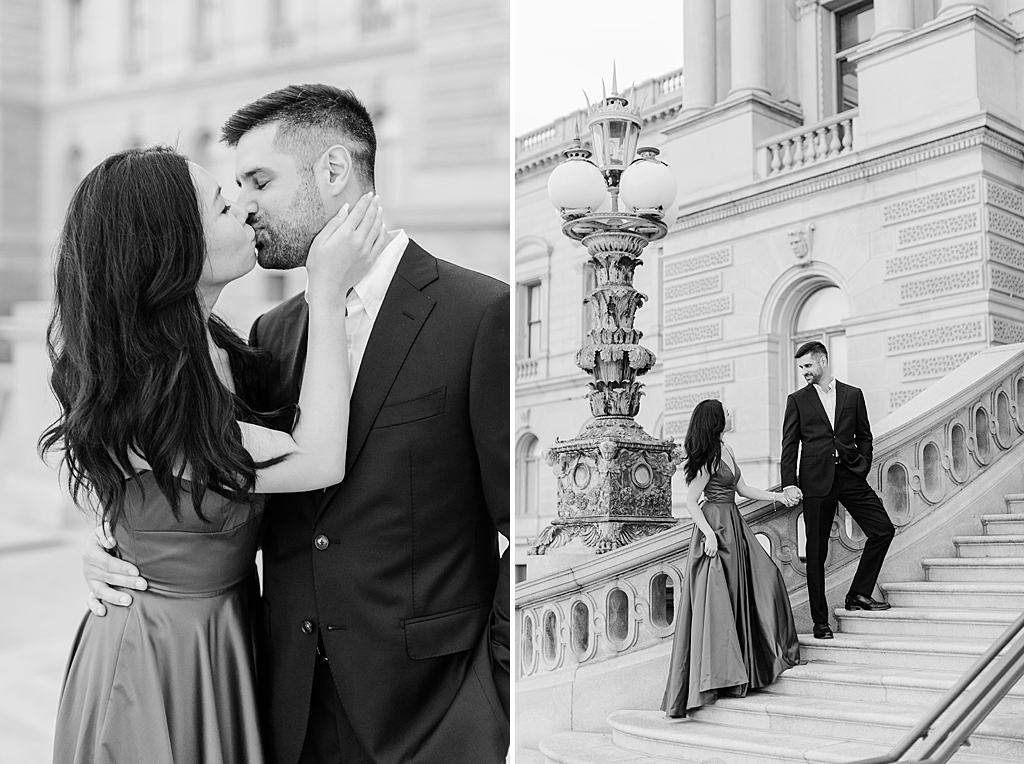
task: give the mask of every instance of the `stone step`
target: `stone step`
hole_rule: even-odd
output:
[[[585,732],[560,732],[547,737],[540,744],[540,764],[679,764],[680,759],[669,759],[647,756],[616,747],[612,741],[612,735],[607,733]],[[518,751],[514,763],[519,764],[522,755]],[[526,761],[532,764],[534,760],[528,758]]]
[[[616,750],[623,750],[636,755],[666,758],[675,762],[712,762],[716,764],[791,764],[795,762],[810,762],[838,764],[885,754],[890,749],[886,746],[845,739],[829,738],[720,725],[689,719],[666,719],[661,711],[621,711],[612,714],[608,720],[612,728],[612,740]],[[634,759],[610,759],[617,764],[621,761],[636,764]]]
[[[899,635],[846,634],[838,632],[832,640],[818,640],[809,635],[799,635],[801,659],[808,661],[823,661],[842,664],[859,664],[876,666],[963,672],[973,665],[991,644],[993,640],[964,637],[947,637]]]
[[[1000,582],[917,581],[879,584],[892,608],[909,607],[1007,609],[1024,613],[1024,580],[1016,583]]]
[[[1024,534],[1024,513],[1013,513],[1009,514],[996,514],[982,515],[981,520],[985,535],[989,536],[994,535],[1019,535]]]
[[[962,558],[1024,558],[1024,535],[1017,534],[997,536],[954,536],[954,543],[958,556]]]
[[[515,750],[514,757],[515,764],[547,764],[548,759],[539,751],[535,749],[530,749],[520,748]]]
[[[620,749],[637,754],[642,758],[591,758],[584,760],[589,764],[600,762],[638,764],[646,764],[667,759],[673,762],[713,762],[717,764],[777,764],[799,762],[839,764],[886,754],[891,749],[887,745],[851,740],[836,735],[834,730],[826,737],[795,733],[780,733],[763,729],[754,729],[702,722],[694,718],[673,720],[665,719],[661,711],[619,711],[609,717],[614,747],[600,752],[617,756]],[[1008,760],[972,752],[960,751],[951,761],[956,764],[1006,764]],[[569,764],[556,759],[550,759],[558,764]]]
[[[906,607],[891,609],[887,611],[852,611],[841,608],[835,609],[840,631],[845,634],[910,635],[940,637],[970,637],[994,640],[1016,621],[1020,614],[1012,610],[986,609],[915,608]]]
[[[1024,581],[1024,559],[1016,558],[993,558],[975,557],[973,558],[927,558],[922,560],[927,580],[932,581],[1014,582],[1018,583]]]
[[[716,703],[694,711],[691,716],[695,721],[788,734],[797,734],[828,738],[841,728],[843,737],[870,743],[878,743],[890,748],[899,743],[928,710],[923,707],[889,703],[873,704],[857,701],[782,695],[770,691],[750,694],[747,698],[721,698]],[[1013,761],[1024,761],[1024,728],[1019,717],[1003,714],[991,714],[977,729],[970,739],[972,752]],[[974,699],[965,698],[961,703],[968,704]]]
[[[929,708],[940,700],[962,675],[962,671],[941,671],[929,669],[908,669],[850,664],[839,664],[816,661],[792,667],[784,672],[771,686],[771,692],[795,696],[811,696],[872,703],[894,703],[904,705],[914,705]],[[1010,691],[997,707],[998,713],[1024,715],[1024,682]]]
[[[1006,511],[1009,513],[1024,513],[1024,494],[1005,494],[1005,501]]]

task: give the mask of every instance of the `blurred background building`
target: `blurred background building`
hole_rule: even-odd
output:
[[[324,82],[352,89],[372,112],[378,137],[377,184],[390,228],[401,227],[435,256],[509,280],[509,12],[507,0],[17,0],[0,0],[0,537],[0,548],[53,541],[77,513],[58,489],[57,477],[35,455],[35,440],[54,415],[43,343],[50,296],[52,250],[70,194],[85,174],[108,154],[126,147],[169,143],[209,169],[230,195],[235,186],[231,151],[219,143],[220,125],[235,109],[277,88],[293,83]],[[0,736],[10,760],[45,760],[49,755],[48,738],[40,732],[23,757],[7,732],[32,733],[34,724],[51,725],[64,657],[73,631],[65,629],[56,635],[58,649],[39,658],[51,673],[38,697],[23,686],[0,710]],[[305,287],[304,274],[256,270],[224,291],[218,310],[244,335],[258,313]],[[0,634],[0,652],[29,637],[26,630]],[[32,660],[3,660],[14,671],[34,671]]]

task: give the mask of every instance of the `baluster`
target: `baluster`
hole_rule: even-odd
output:
[[[768,173],[768,177],[777,174],[781,168],[780,148],[778,144],[774,144],[769,147],[770,157]]]
[[[792,139],[787,139],[783,142],[782,161],[782,170],[787,171],[791,169],[793,165],[793,152],[792,154],[793,143]]]
[[[802,136],[798,136],[792,140],[794,149],[793,154],[793,167],[798,168],[802,166],[804,161],[803,146],[803,140]]]
[[[825,159],[828,155],[828,143],[826,135],[827,131],[826,127],[819,127],[816,131],[816,147],[817,159],[820,160]]]
[[[805,165],[812,164],[817,160],[816,151],[817,150],[814,130],[804,134],[805,150]]]
[[[852,150],[852,144],[853,140],[852,131],[852,119],[846,119],[842,121],[843,132],[842,143],[843,148],[842,153],[846,153]]]
[[[801,166],[807,166],[813,162],[814,154],[814,150],[813,143],[807,141],[808,134],[806,132],[798,139],[801,146]]]
[[[834,123],[828,127],[828,133],[829,137],[828,150],[829,156],[838,156],[842,149],[842,145],[840,141],[839,134],[840,132],[838,123]]]

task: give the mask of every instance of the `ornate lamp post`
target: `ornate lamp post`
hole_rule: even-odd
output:
[[[676,184],[671,170],[657,158],[658,149],[637,147],[642,125],[640,110],[619,94],[613,73],[612,94],[589,108],[588,126],[591,131],[596,164],[578,138],[548,180],[549,197],[565,221],[561,231],[570,238],[581,242],[589,254],[587,267],[594,268],[596,289],[584,299],[594,307],[595,322],[575,363],[592,377],[588,394],[593,419],[580,436],[567,441],[558,440],[544,455],[556,473],[558,486],[558,516],[540,535],[529,552],[537,556],[577,540],[589,554],[606,552],[675,524],[671,511],[671,478],[683,455],[680,446],[649,436],[634,419],[639,410],[643,384],[636,379],[654,366],[655,354],[639,344],[643,334],[634,328],[634,314],[647,297],[632,287],[634,274],[647,243],[663,238],[668,230],[662,218],[675,202]],[[610,212],[598,212],[610,196]]]

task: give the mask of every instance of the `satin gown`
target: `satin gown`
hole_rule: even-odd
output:
[[[678,610],[668,678],[662,709],[670,717],[685,717],[688,711],[714,703],[720,696],[744,697],[749,690],[767,686],[787,669],[799,663],[799,644],[788,595],[781,573],[742,518],[735,504],[735,489],[740,473],[737,465],[735,473],[726,462],[726,454],[705,488],[703,512],[718,538],[718,555],[709,558],[703,551],[703,534],[694,526],[687,561],[687,568]]]
[[[108,607],[104,618],[87,613],[72,647],[59,705],[53,761],[58,764],[262,764],[264,759],[259,730],[255,672],[255,614],[259,595],[254,565],[262,514],[262,497],[253,497],[253,503],[237,503],[207,491],[202,510],[212,522],[207,524],[195,516],[190,495],[182,493],[180,522],[176,520],[149,471],[128,480],[126,519],[115,530],[120,556],[136,565],[149,581],[148,591],[134,592],[130,607]]]

